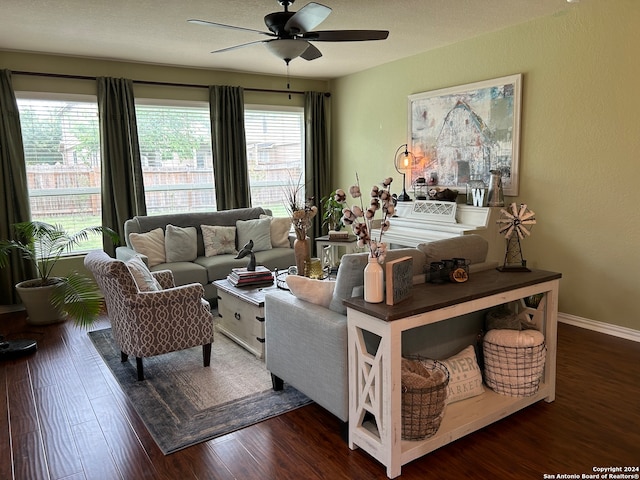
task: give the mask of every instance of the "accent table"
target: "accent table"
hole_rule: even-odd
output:
[[[345,247],[347,253],[356,253],[358,250],[356,237],[352,235],[348,238],[344,240],[334,240],[329,238],[329,234],[315,238],[317,255],[319,256],[324,247],[330,247],[329,252],[329,256],[330,266],[334,267],[338,265],[339,256],[336,250],[339,247]]]
[[[474,273],[467,282],[459,284],[421,284],[413,287],[412,297],[394,306],[367,303],[361,298],[353,298],[343,301],[347,308],[348,327],[349,401],[349,448],[360,447],[387,467],[387,477],[392,478],[399,476],[403,465],[455,440],[486,426],[543,399],[549,403],[555,400],[557,330],[557,310],[560,273],[537,270],[508,273],[491,270]],[[544,295],[537,308],[525,307],[523,312],[537,328],[544,333],[547,350],[543,377],[539,389],[534,395],[526,397],[511,397],[495,393],[487,387],[482,395],[447,405],[441,425],[436,434],[423,440],[407,441],[401,439],[401,380],[402,332],[417,327],[444,321],[469,313],[525,298],[539,293]],[[368,352],[364,339],[364,332],[370,332],[380,338],[376,352]]]

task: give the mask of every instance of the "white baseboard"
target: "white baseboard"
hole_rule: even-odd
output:
[[[616,325],[600,322],[569,314],[558,312],[558,322],[560,322],[587,329],[637,342],[640,342],[640,331]]]
[[[22,311],[24,310],[24,306],[22,304],[19,304],[15,305],[0,305],[0,314],[11,313]]]

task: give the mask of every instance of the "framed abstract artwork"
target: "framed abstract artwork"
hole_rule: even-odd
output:
[[[409,96],[409,147],[415,158],[409,175],[412,185],[419,177],[431,185],[463,191],[470,180],[482,180],[488,187],[492,169],[501,171],[503,191],[506,196],[518,196],[518,176],[522,78],[521,73],[509,76],[416,94]]]

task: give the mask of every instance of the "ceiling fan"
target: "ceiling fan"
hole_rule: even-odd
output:
[[[328,17],[332,9],[326,6],[313,2],[309,3],[296,12],[289,11],[289,6],[293,4],[295,0],[278,0],[278,3],[284,7],[284,11],[267,14],[264,19],[269,32],[196,19],[191,19],[187,21],[194,24],[252,32],[271,37],[270,39],[255,41],[217,50],[210,53],[220,53],[262,43],[274,54],[288,65],[292,59],[299,57],[309,61],[323,56],[320,50],[311,43],[316,41],[333,42],[380,40],[388,38],[389,32],[384,30],[339,30],[311,31]]]

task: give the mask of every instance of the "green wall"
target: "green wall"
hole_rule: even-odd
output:
[[[523,73],[523,90],[519,197],[506,200],[528,203],[539,219],[531,237],[523,242],[524,255],[531,267],[563,272],[559,308],[564,314],[640,330],[640,304],[634,301],[640,294],[640,215],[631,195],[636,196],[640,179],[640,138],[638,127],[640,72],[640,2],[633,0],[608,0],[602,3],[588,0],[567,7],[564,12],[332,81],[334,186],[351,186],[357,170],[363,187],[378,181],[384,176],[396,174],[392,165],[395,149],[407,139],[407,95],[518,73]]]

